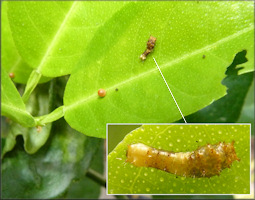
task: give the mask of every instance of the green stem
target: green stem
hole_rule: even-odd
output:
[[[92,169],[88,169],[87,174],[86,172],[86,176],[98,183],[100,185],[104,187],[106,187],[106,181],[104,177],[99,173]]]
[[[45,124],[50,123],[57,120],[62,117],[64,116],[64,106],[61,106],[59,107],[50,113],[49,114],[38,117],[35,117],[36,125],[37,126],[41,125],[44,126]]]
[[[33,91],[37,85],[41,77],[41,74],[39,73],[35,70],[33,70],[32,73],[31,73],[26,86],[25,91],[22,97],[22,98],[24,102],[25,103],[26,103],[30,96]]]

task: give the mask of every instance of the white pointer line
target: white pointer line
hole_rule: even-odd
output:
[[[168,84],[165,79],[164,76],[161,71],[160,68],[157,63],[154,57],[153,58],[160,73],[169,91],[172,96],[172,97],[174,100],[176,105],[179,110],[179,112],[180,112],[185,123],[187,123],[185,119],[183,114],[182,114],[181,110],[178,105],[176,100],[175,100],[174,96],[171,91],[170,86],[169,88]]]

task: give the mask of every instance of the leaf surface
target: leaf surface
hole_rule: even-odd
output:
[[[253,111],[251,110],[247,110],[253,118],[249,118],[245,120],[241,121],[238,120],[242,110],[246,110],[247,106],[245,105],[245,101],[249,88],[251,88],[254,75],[254,72],[249,72],[242,74],[237,75],[239,71],[246,65],[245,52],[243,51],[238,53],[233,62],[228,68],[226,74],[228,75],[223,79],[222,84],[227,86],[227,95],[219,99],[208,106],[202,109],[197,112],[185,117],[186,121],[190,123],[231,123],[239,121],[239,122],[248,123],[248,122],[252,123],[254,120],[254,116],[252,115]],[[250,103],[252,99],[250,93]],[[183,120],[179,120],[178,122],[183,122]],[[253,106],[255,101],[252,101]]]
[[[96,2],[66,1],[36,2],[22,1],[24,2],[8,2],[8,16],[13,37],[18,50],[22,58],[33,68],[45,76],[55,77],[71,73],[72,70],[79,59],[88,42],[91,38],[97,28],[101,26],[108,17],[122,6],[122,3],[114,2],[113,3],[105,2],[100,3]]]
[[[24,104],[19,93],[10,78],[7,74],[5,70],[1,69],[1,115],[4,115],[26,127],[30,127],[35,125],[35,121],[34,119],[26,109]]]
[[[113,194],[237,194],[250,194],[250,156],[249,152],[250,146],[250,125],[234,125],[144,125],[127,135],[108,156],[108,193]],[[176,152],[188,152],[196,150],[198,147],[208,144],[214,144],[224,141],[228,143],[232,142],[233,140],[237,156],[242,160],[233,162],[231,167],[222,171],[219,176],[214,176],[210,178],[186,178],[152,168],[146,167],[136,167],[129,163],[125,163],[126,157],[126,151],[129,144],[141,143],[156,148]]]
[[[19,54],[12,37],[12,33],[10,29],[9,23],[7,15],[7,2],[2,2],[1,7],[1,65],[8,73],[12,73],[16,76],[12,80],[17,83],[21,83],[25,84],[27,81],[31,72],[32,72],[32,68],[26,63],[24,61]],[[49,78],[43,77],[40,79],[40,83],[45,82],[49,80]]]
[[[206,106],[225,95],[225,88],[221,84],[226,69],[231,63],[236,53],[244,49],[247,49],[248,64],[240,73],[253,70],[253,61],[252,57],[253,47],[253,4],[248,2],[130,2],[108,20],[105,25],[98,29],[86,50],[75,71],[71,76],[67,85],[64,98],[65,112],[65,118],[72,127],[87,135],[105,138],[105,123],[115,123],[119,122],[130,123],[172,122],[182,118],[153,60],[155,57],[184,115],[190,114]],[[151,35],[157,38],[156,45],[153,51],[143,63],[139,58],[146,48],[146,42]],[[96,92],[101,88],[106,89],[106,96],[101,99]]]

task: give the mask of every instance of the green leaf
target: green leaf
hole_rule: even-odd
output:
[[[34,2],[24,1],[22,2],[8,2],[8,16],[14,41],[21,56],[28,64],[38,72],[46,76],[53,77],[60,76],[71,73],[72,69],[73,69],[94,33],[105,21],[110,16],[123,5],[123,3],[113,2],[115,3],[103,2],[82,2],[78,1],[58,2]]]
[[[197,112],[185,117],[186,121],[190,123],[205,123],[203,122],[212,123],[230,123],[237,122],[244,105],[244,102],[248,91],[252,84],[254,72],[249,72],[242,74],[238,74],[239,70],[246,66],[246,61],[244,56],[247,52],[243,51],[238,53],[233,62],[228,68],[226,74],[228,75],[223,79],[222,83],[228,87],[227,95],[214,102],[208,106]],[[241,121],[246,123],[254,121],[254,114],[252,118]],[[254,105],[254,101],[251,101],[253,99],[250,95],[250,102]],[[241,67],[237,67],[237,65],[243,64],[241,63],[245,63]],[[251,115],[254,111],[249,110]],[[183,119],[178,122],[183,122]]]
[[[131,122],[140,123],[172,122],[182,118],[153,60],[155,57],[184,115],[188,115],[197,111],[225,95],[225,88],[221,84],[226,69],[231,63],[236,53],[246,48],[248,61],[241,73],[253,71],[253,32],[254,27],[253,2],[150,2],[131,2],[123,7],[120,11],[113,15],[95,34],[78,65],[76,73],[72,73],[67,85],[64,98],[65,112],[65,118],[72,127],[87,135],[105,138],[105,123]],[[139,58],[146,48],[146,43],[150,35],[157,38],[153,54],[152,52],[143,63]],[[101,99],[96,92],[101,88],[105,89],[107,95]]]
[[[71,182],[79,179],[86,174],[86,171],[90,164],[92,158],[99,145],[101,140],[94,138],[90,138],[73,130],[66,124],[64,120],[60,120],[54,124],[51,133],[51,137],[43,147],[36,153],[32,155],[28,155],[21,147],[23,141],[19,141],[17,147],[12,151],[6,154],[2,162],[1,173],[2,171],[2,185],[1,198],[20,198],[47,199],[56,197],[63,193],[69,186]]]
[[[27,153],[32,154],[34,153],[45,144],[49,136],[51,129],[52,124],[50,123],[44,126],[40,126],[28,128],[22,126],[14,122],[10,121],[6,123],[8,127],[2,131],[3,135],[6,139],[3,151],[2,152],[2,158],[4,154],[12,150],[16,143],[16,138],[18,135],[22,135],[24,142],[24,147]],[[60,84],[53,81],[49,84],[39,85],[34,92],[26,106],[30,113],[34,115],[42,115],[51,112],[53,108],[54,98],[55,100],[57,92],[53,92],[56,90],[56,84]]]
[[[108,156],[108,193],[113,194],[250,194],[250,156],[249,152],[250,146],[250,125],[237,125],[233,124],[231,125],[144,125],[127,135]],[[177,176],[173,174],[152,168],[144,167],[136,167],[129,163],[125,163],[127,146],[136,143],[140,143],[160,149],[177,152],[184,152],[193,151],[206,144],[215,144],[221,141],[232,142],[233,140],[237,156],[242,160],[239,162],[235,161],[229,169],[224,169],[219,176],[214,176],[210,178],[188,178]],[[109,134],[109,141],[111,137]]]
[[[1,72],[1,115],[7,116],[8,117],[14,121],[17,122],[26,127],[31,127],[35,125],[35,121],[33,117],[26,111],[25,105],[22,100],[18,91],[8,75],[4,69],[2,69]]]
[[[24,147],[27,153],[32,154],[34,153],[44,145],[48,138],[50,133],[51,128],[51,124],[49,124],[43,127],[38,128],[34,127],[30,128],[26,128],[14,122],[10,122],[9,124],[9,128],[7,132],[2,132],[3,136],[1,136],[5,139],[5,143],[3,149],[1,153],[1,157],[3,158],[5,154],[13,149],[16,143],[16,138],[18,135],[22,135],[24,140]]]
[[[13,81],[17,83],[21,83],[25,84],[27,81],[32,71],[32,67],[31,69],[24,61],[18,53],[18,52],[15,46],[12,36],[12,32],[11,32],[7,16],[7,2],[2,2],[1,5],[1,66],[9,73],[13,73],[15,77],[14,76]],[[43,77],[40,79],[40,83],[45,82],[49,80],[49,78]]]

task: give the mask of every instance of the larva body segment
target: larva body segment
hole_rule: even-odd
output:
[[[147,48],[144,52],[140,57],[140,58],[143,62],[147,57],[148,54],[153,51],[155,44],[157,38],[156,38],[152,36],[151,35],[147,43]]]
[[[219,175],[222,170],[231,166],[232,162],[236,160],[241,161],[236,155],[234,147],[234,142],[230,143],[220,142],[212,146],[209,144],[198,148],[197,150],[190,152],[170,152],[153,148],[140,143],[134,144],[128,146],[127,155],[127,159],[126,161],[138,167],[151,167],[155,168],[174,174],[178,176],[193,177],[211,177],[217,175]]]

